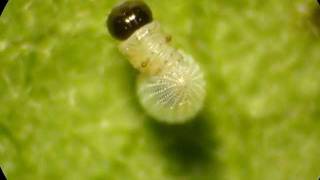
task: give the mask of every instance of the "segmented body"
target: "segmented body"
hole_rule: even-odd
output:
[[[171,123],[185,122],[195,116],[200,110],[202,106],[206,92],[206,85],[203,73],[198,64],[194,61],[192,57],[187,55],[183,52],[171,47],[169,43],[170,39],[168,36],[161,31],[160,26],[157,22],[152,22],[139,29],[126,40],[121,43],[119,47],[121,52],[126,55],[133,66],[141,72],[138,79],[137,88],[139,100],[146,111],[152,116],[157,119]]]
[[[127,56],[131,64],[142,73],[146,73],[152,75],[154,75],[162,71],[183,59],[182,55],[174,48],[169,45],[170,40],[170,36],[166,35],[161,31],[160,24],[155,21],[144,26],[131,35],[128,39],[124,41],[120,44],[119,48],[122,53]]]

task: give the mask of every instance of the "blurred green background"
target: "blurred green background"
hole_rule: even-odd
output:
[[[136,101],[135,82],[137,73],[117,50],[117,42],[110,37],[105,27],[106,16],[117,0],[94,1],[64,0],[10,0],[0,19],[0,165],[9,179],[144,179],[148,180],[231,179],[273,180],[316,179],[320,176],[320,9],[315,0],[271,0],[267,1],[249,0],[147,0],[156,19],[161,22],[163,29],[173,36],[173,44],[191,54],[202,66],[208,81],[208,93],[204,109],[194,121],[183,125],[171,126],[159,123],[148,117]]]

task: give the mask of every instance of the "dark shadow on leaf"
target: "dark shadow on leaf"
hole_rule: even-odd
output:
[[[311,15],[311,19],[310,17],[311,21],[312,25],[314,25],[316,28],[317,33],[319,34],[320,32],[320,6],[318,6],[314,9],[313,10],[313,11]]]
[[[214,177],[211,176],[217,177],[219,170],[218,160],[216,156],[217,141],[214,135],[216,131],[212,128],[212,124],[213,119],[206,118],[203,112],[193,120],[187,123],[179,125],[169,125],[158,122],[155,120],[148,121],[147,124],[159,145],[163,154],[164,158],[167,158],[168,162],[169,171],[174,174],[186,178],[209,179]]]

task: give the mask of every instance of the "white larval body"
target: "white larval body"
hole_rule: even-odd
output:
[[[158,120],[170,123],[181,123],[191,119],[201,110],[206,93],[206,84],[203,73],[199,66],[192,57],[187,55],[183,52],[172,47],[169,43],[171,38],[162,32],[158,22],[151,22],[138,30],[127,39],[120,44],[119,48],[122,53],[127,56],[131,64],[140,71],[137,84],[137,91],[140,102],[145,110],[153,117]]]

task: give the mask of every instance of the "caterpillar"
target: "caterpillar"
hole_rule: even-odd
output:
[[[204,74],[198,63],[192,57],[181,50],[175,48],[170,45],[171,37],[162,31],[159,22],[153,20],[152,13],[149,7],[142,1],[129,0],[122,3],[114,7],[111,11],[107,19],[106,23],[108,30],[112,37],[120,41],[119,46],[120,52],[125,55],[134,68],[140,72],[137,79],[137,93],[140,103],[147,114],[157,120],[171,124],[182,123],[192,119],[202,108],[206,93],[206,82],[204,78]]]

